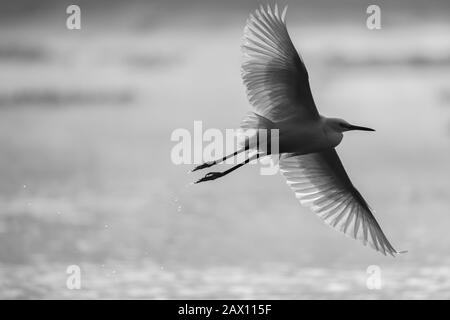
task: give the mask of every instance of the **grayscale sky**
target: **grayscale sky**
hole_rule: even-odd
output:
[[[313,94],[320,113],[377,129],[376,133],[349,132],[337,150],[352,180],[376,212],[377,218],[394,247],[410,252],[396,258],[386,257],[332,230],[299,203],[280,175],[261,176],[257,165],[243,168],[220,181],[186,188],[198,175],[186,175],[192,165],[174,165],[169,154],[176,143],[170,140],[171,133],[178,128],[193,130],[194,120],[203,121],[203,128],[234,129],[250,108],[240,76],[240,44],[247,15],[258,7],[259,1],[1,1],[0,10],[0,298],[337,298],[450,298],[450,232],[450,40],[450,1],[280,1],[280,5],[288,4],[287,25],[293,41],[308,67]],[[66,289],[66,267],[77,264],[82,269],[83,289]],[[378,265],[384,274],[382,290],[366,289],[367,266]],[[66,29],[66,7],[73,3],[81,6],[81,30]],[[366,29],[366,8],[370,3],[381,6],[381,30]]]

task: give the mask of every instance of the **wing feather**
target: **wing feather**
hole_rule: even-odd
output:
[[[305,121],[318,119],[319,117],[311,92],[306,68],[304,64],[292,43],[286,27],[285,21],[286,7],[281,15],[276,5],[273,10],[269,5],[266,9],[262,7],[249,16],[244,32],[244,40],[242,46],[244,58],[242,65],[242,78],[247,90],[248,99],[259,114],[274,122],[294,120],[300,119]]]
[[[301,204],[308,207],[332,227],[355,239],[361,240],[365,245],[369,244],[374,249],[384,254],[389,254],[393,256],[398,253],[389,242],[375,218],[372,211],[364,199],[351,182],[334,148],[323,152],[304,155],[287,154],[282,157],[280,163],[280,169]]]

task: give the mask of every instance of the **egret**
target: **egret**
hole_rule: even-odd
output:
[[[369,128],[351,124],[344,120],[336,118],[328,118],[319,114],[312,96],[307,69],[302,59],[294,47],[287,30],[285,18],[287,7],[280,13],[276,4],[273,10],[270,6],[262,7],[249,16],[244,31],[242,76],[249,100],[255,111],[246,116],[241,123],[242,129],[279,129],[279,161],[280,170],[302,205],[307,206],[330,226],[384,254],[396,255],[400,253],[393,248],[375,218],[372,210],[350,180],[340,160],[335,148],[342,141],[344,132],[355,130],[376,131]],[[213,180],[224,176],[262,155],[270,154],[270,150],[264,154],[257,145],[247,142],[241,149],[216,161],[206,162],[196,167],[192,171],[208,168],[242,152],[254,149],[256,153],[230,169],[222,172],[210,172],[195,183]]]

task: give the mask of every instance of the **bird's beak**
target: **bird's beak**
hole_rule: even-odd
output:
[[[354,130],[369,131],[376,131],[373,129],[369,128],[360,126],[350,125],[349,130]]]

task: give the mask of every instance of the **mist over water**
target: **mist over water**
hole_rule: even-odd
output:
[[[448,2],[435,0],[426,8],[418,2],[382,3],[382,30],[367,30],[365,4],[344,0],[340,5],[311,1],[288,3],[287,24],[293,41],[308,66],[313,94],[320,113],[377,129],[376,133],[348,133],[337,150],[351,179],[374,209],[379,222],[396,249],[410,251],[395,258],[386,257],[326,227],[314,214],[301,207],[281,176],[260,176],[258,166],[245,167],[219,181],[185,188],[197,175],[185,173],[194,166],[172,164],[169,153],[174,145],[169,136],[177,128],[193,129],[194,120],[203,120],[203,128],[235,128],[250,108],[240,76],[240,40],[247,15],[256,7],[256,2],[211,3],[143,2],[90,4],[82,1],[82,30],[66,30],[65,2],[49,2],[40,7],[24,0],[4,8],[0,39],[0,298],[331,298],[449,298],[450,152],[450,55]],[[66,289],[66,267],[75,264],[82,268],[82,290]],[[379,265],[383,273],[382,290],[367,290],[367,266]]]

